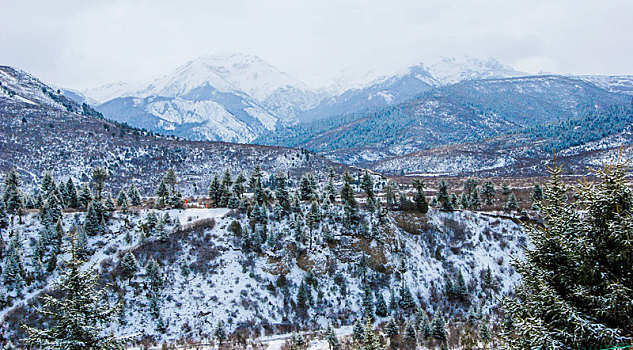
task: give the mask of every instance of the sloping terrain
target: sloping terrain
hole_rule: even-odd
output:
[[[399,105],[373,111],[358,113],[301,124],[273,133],[261,139],[267,144],[290,145],[320,152],[337,161],[350,164],[363,164],[409,153],[456,144],[471,142],[514,133],[530,127],[537,128],[544,125],[578,119],[590,115],[609,111],[612,106],[630,104],[630,97],[620,94],[614,94],[585,81],[561,76],[533,76],[527,77],[467,81],[429,90],[420,97]]]
[[[168,168],[173,167],[183,175],[183,182],[193,193],[206,190],[209,175],[226,168],[236,171],[247,171],[258,165],[268,173],[275,171],[289,172],[296,175],[308,169],[315,171],[329,167],[331,162],[308,152],[289,148],[234,144],[218,142],[202,142],[186,141],[154,135],[103,119],[101,115],[86,105],[81,106],[48,87],[32,76],[9,67],[0,67],[0,170],[5,171],[14,166],[20,173],[27,185],[33,185],[45,170],[49,170],[54,174],[68,176],[83,182],[89,178],[91,169],[97,165],[107,165],[113,172],[112,183],[122,187],[133,182],[141,188],[148,189],[155,184]]]

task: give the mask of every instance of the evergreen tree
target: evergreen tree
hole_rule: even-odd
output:
[[[412,295],[408,287],[406,285],[400,289],[400,295],[399,304],[401,308],[402,309],[406,311],[413,309],[415,307],[415,303],[413,299]]]
[[[447,337],[447,333],[445,325],[445,320],[441,311],[437,311],[435,314],[430,326],[431,330],[431,336],[441,341],[446,341]]]
[[[336,175],[335,171],[333,167],[330,167],[328,171],[328,183],[326,184],[325,191],[325,196],[329,199],[330,203],[335,203],[336,201],[337,191],[334,182]]]
[[[420,332],[422,337],[426,339],[426,338],[430,337],[431,333],[431,327],[428,316],[425,311],[424,313],[421,322],[420,321],[419,326]]]
[[[483,185],[482,194],[483,194],[484,202],[487,205],[492,205],[496,196],[496,190],[492,181],[488,180],[486,180]]]
[[[163,178],[163,182],[167,185],[169,189],[169,193],[173,194],[176,192],[175,187],[178,182],[177,176],[175,171],[173,167],[169,168]]]
[[[213,334],[216,339],[217,339],[220,346],[221,346],[226,339],[227,337],[225,326],[223,321],[222,320],[218,321],[218,322]]]
[[[89,236],[96,236],[105,234],[106,230],[105,223],[102,216],[98,213],[97,208],[96,202],[89,204],[84,224],[84,232]]]
[[[362,303],[365,317],[366,317],[372,320],[374,319],[374,307],[373,292],[372,292],[370,287],[366,285],[364,293],[363,301]]]
[[[79,205],[78,194],[75,186],[74,183],[71,178],[69,178],[65,186],[65,192],[66,196],[65,201],[67,207],[72,208],[77,208]]]
[[[11,170],[7,174],[5,178],[4,194],[3,197],[7,212],[10,214],[13,214],[21,216],[23,212],[24,208],[24,203],[22,194],[20,190],[20,179],[19,175],[15,169],[11,167]]]
[[[366,169],[365,171],[362,178],[360,186],[361,188],[365,193],[367,197],[367,201],[368,205],[372,202],[372,205],[375,200],[374,187],[374,182],[372,177]]]
[[[540,185],[541,184],[536,183],[533,188],[531,198],[532,196],[533,203],[533,207],[536,208],[538,203],[540,203],[543,199],[543,191]]]
[[[167,185],[164,180],[164,177],[160,182],[158,187],[156,191],[157,201],[157,206],[159,207],[163,207],[168,203],[168,199],[170,195],[169,192]]]
[[[138,206],[142,204],[141,202],[141,198],[137,188],[132,184],[128,187],[127,193],[127,197],[129,201],[129,205],[134,206]]]
[[[287,188],[287,179],[285,175],[280,173],[275,176],[276,185],[275,192],[275,196],[279,205],[282,209],[283,215],[289,213],[291,208],[290,197],[289,192]]]
[[[22,286],[25,282],[26,272],[23,259],[23,245],[21,236],[19,231],[13,233],[7,247],[6,254],[5,263],[3,271],[3,280],[4,284],[20,291]]]
[[[514,193],[511,193],[509,196],[505,206],[505,209],[511,212],[513,211],[517,211],[519,208],[517,199]]]
[[[586,182],[574,188],[577,199],[572,206],[567,196],[568,189],[561,181],[562,168],[555,166],[549,169],[551,177],[543,190],[543,200],[540,206],[542,225],[533,225],[524,227],[534,247],[526,251],[524,260],[516,263],[516,267],[522,278],[522,283],[516,290],[516,297],[507,299],[503,305],[510,318],[508,323],[513,326],[505,334],[508,349],[539,348],[554,348],[575,349],[591,347],[605,348],[616,344],[632,342],[630,332],[633,326],[633,269],[633,192],[627,180],[627,163],[606,164],[596,175],[600,180],[596,182]]]
[[[221,201],[221,195],[222,197],[220,181],[216,174],[214,177],[211,182],[209,186],[208,194],[209,198],[213,201],[216,206],[220,206],[219,205]]]
[[[483,323],[482,321],[479,325],[479,339],[485,344],[487,344],[490,340],[491,336],[491,332],[490,327],[487,321],[488,320],[484,318]]]
[[[418,212],[424,213],[428,212],[428,204],[424,192],[425,184],[423,180],[419,180],[415,179],[417,180],[413,180],[412,185],[416,191],[414,198],[415,205]]]
[[[376,309],[375,312],[377,316],[382,317],[386,317],[388,313],[387,305],[383,296],[382,293],[378,292],[377,295],[376,305]]]
[[[136,258],[132,251],[128,251],[122,258],[120,262],[121,274],[122,278],[128,279],[128,283],[132,279],[134,275],[138,270],[138,264]]]
[[[396,205],[397,203],[397,195],[398,189],[396,183],[391,180],[389,180],[385,186],[384,189],[387,205],[392,207]]]
[[[42,192],[46,197],[55,191],[56,187],[55,183],[49,171],[45,171],[41,181],[40,188]]]
[[[380,341],[378,335],[374,333],[371,320],[367,317],[364,328],[361,323],[362,336],[356,342],[356,349],[361,350],[377,350],[381,349]],[[356,332],[356,324],[354,330]]]
[[[119,349],[123,348],[123,339],[117,339],[110,335],[103,335],[102,326],[108,325],[121,308],[119,304],[112,307],[106,302],[105,289],[97,289],[99,275],[91,269],[83,271],[81,267],[84,262],[79,258],[74,243],[71,247],[71,260],[66,263],[59,282],[55,283],[55,288],[61,296],[58,300],[49,294],[42,297],[44,307],[39,311],[41,315],[50,320],[47,324],[48,328],[39,329],[25,326],[28,336],[25,341],[28,346],[46,349],[84,350],[88,349],[99,350]]]
[[[87,183],[85,183],[81,186],[80,190],[78,200],[79,205],[84,208],[87,208],[90,202],[92,201],[93,197],[92,192],[89,187]]]
[[[339,342],[334,329],[331,323],[328,326],[326,333],[326,339],[328,343],[329,347],[329,350],[339,350],[340,348],[340,342]]]
[[[41,212],[42,216],[42,222],[44,226],[50,227],[54,226],[62,217],[62,209],[60,205],[56,196],[51,194],[46,200]]]
[[[233,192],[239,197],[237,198],[241,198],[245,190],[244,184],[246,183],[246,178],[245,178],[243,173],[240,172],[237,176],[234,182],[233,187]]]
[[[308,309],[312,303],[312,296],[310,291],[310,287],[304,282],[306,281],[302,281],[299,287],[297,294],[297,306],[301,309]]]
[[[409,344],[410,346],[415,347],[416,341],[416,332],[415,327],[412,322],[408,322],[405,328],[404,338],[405,342]]]
[[[164,281],[161,266],[151,257],[147,262],[145,266],[145,271],[150,289],[155,292],[159,291],[164,285]]]
[[[303,174],[300,180],[299,187],[300,199],[303,201],[312,201],[317,199],[317,185],[315,177],[312,173],[308,172]]]
[[[501,194],[504,195],[509,195],[512,191],[510,187],[507,183],[503,183],[502,185]]]
[[[310,243],[310,249],[312,249],[313,233],[313,229],[317,227],[320,222],[321,218],[321,215],[319,207],[316,202],[317,201],[313,201],[311,205],[310,209],[306,216],[306,224],[309,228],[310,235],[310,239],[309,245]]]
[[[0,230],[4,229],[8,227],[9,227],[9,219],[4,201],[0,199]],[[1,242],[0,245],[2,244]]]
[[[395,338],[399,333],[399,328],[392,316],[385,327],[385,334],[391,339]]]
[[[448,187],[447,183],[445,179],[441,179],[438,184],[438,191],[437,200],[440,205],[442,210],[452,211],[454,209],[453,204],[449,198]]]
[[[253,170],[250,176],[249,181],[249,187],[252,192],[255,192],[255,189],[262,186],[261,185],[263,176],[261,169],[259,165],[257,165]]]
[[[99,201],[102,199],[102,193],[104,186],[105,180],[109,177],[109,173],[106,167],[98,166],[93,169],[92,176],[95,192],[95,199]]]
[[[128,205],[128,201],[127,196],[125,190],[122,189],[119,193],[118,197],[116,202],[117,206],[122,207],[127,207]]]

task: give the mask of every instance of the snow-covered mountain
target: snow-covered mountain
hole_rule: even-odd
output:
[[[265,131],[274,131],[279,123],[292,122],[298,112],[311,107],[317,103],[320,95],[314,92],[304,83],[255,56],[240,54],[203,56],[186,63],[171,73],[156,79],[142,88],[135,91],[129,91],[127,85],[114,84],[97,91],[104,97],[120,88],[120,96],[98,106],[99,110],[112,119],[150,130],[197,140],[215,140],[246,143],[251,141]]]
[[[439,85],[448,85],[468,80],[491,79],[516,77],[530,75],[527,73],[517,71],[513,68],[503,64],[494,58],[484,60],[465,55],[460,55],[448,58],[443,58],[440,62],[430,65],[427,69]]]

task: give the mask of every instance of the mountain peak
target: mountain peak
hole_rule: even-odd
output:
[[[452,57],[444,57],[438,62],[428,67],[428,71],[442,84],[446,85],[456,83],[460,81],[478,79],[501,78],[524,76],[529,74],[517,71],[513,68],[502,63],[498,60],[494,58],[481,59],[466,55],[457,55]]]

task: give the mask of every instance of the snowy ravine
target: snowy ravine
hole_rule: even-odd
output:
[[[521,258],[526,239],[521,227],[512,221],[474,212],[441,212],[433,208],[425,215],[408,213],[390,212],[379,226],[377,215],[361,211],[370,220],[369,235],[348,232],[336,218],[342,213],[342,206],[332,205],[324,209],[324,218],[314,232],[315,242],[310,251],[308,243],[298,243],[289,219],[269,219],[267,225],[268,243],[261,245],[261,252],[243,252],[240,238],[234,234],[237,222],[245,229],[250,219],[238,212],[224,209],[155,210],[160,218],[167,212],[172,221],[178,217],[184,229],[175,232],[173,222],[164,227],[171,234],[162,241],[153,236],[139,243],[139,224],[145,220],[148,210],[113,213],[109,221],[109,234],[89,238],[88,245],[95,251],[86,266],[94,266],[100,270],[103,282],[115,283],[111,300],[123,295],[125,302],[124,312],[110,329],[120,335],[140,334],[159,340],[193,339],[200,340],[209,339],[218,321],[223,319],[229,332],[240,331],[253,338],[268,334],[281,334],[296,329],[323,329],[330,321],[337,326],[349,325],[362,314],[363,285],[359,261],[367,260],[366,279],[372,281],[373,292],[383,294],[388,305],[392,293],[398,294],[403,285],[409,287],[416,303],[431,313],[440,309],[449,314],[464,314],[466,306],[454,304],[443,296],[445,280],[461,271],[465,278],[472,306],[481,307],[484,313],[491,313],[502,295],[509,293],[520,280],[511,265],[512,258]],[[5,324],[5,336],[13,336],[23,319],[32,323],[30,301],[58,277],[56,271],[42,283],[32,283],[12,305],[0,310],[0,322]],[[149,312],[144,266],[151,256],[160,263],[165,282],[159,297],[160,316],[165,326],[164,332],[157,331],[157,319]],[[14,231],[21,231],[27,268],[32,271],[32,251],[41,226],[38,214],[31,213],[25,216],[23,225],[14,225]],[[297,311],[297,292],[309,271],[316,282],[310,289],[314,302],[308,309]],[[121,258],[130,249],[138,259],[139,272],[129,281],[119,278]],[[489,294],[482,291],[481,276],[486,268],[491,268],[495,288]],[[84,213],[65,213],[64,228],[68,232],[73,225],[82,226]],[[331,231],[333,238],[324,241],[324,227]],[[2,293],[13,301],[15,294],[2,289]],[[3,232],[3,240],[8,241],[8,232]]]

